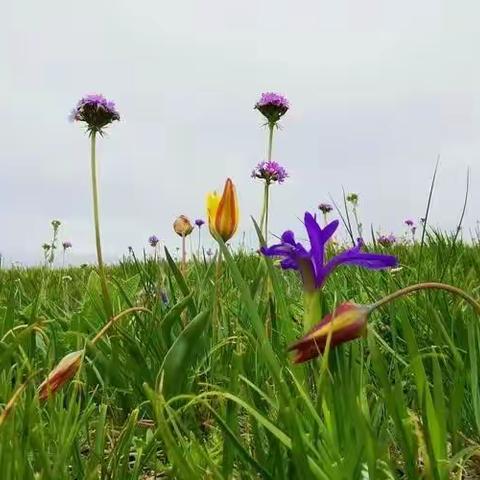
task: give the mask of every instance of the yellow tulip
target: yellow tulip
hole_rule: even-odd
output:
[[[223,193],[221,197],[215,192],[209,193],[206,200],[208,222],[210,231],[213,235],[217,234],[226,242],[234,235],[238,227],[239,217],[238,201],[235,186],[229,177],[226,181]]]

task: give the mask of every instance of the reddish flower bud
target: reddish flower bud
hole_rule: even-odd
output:
[[[343,343],[360,337],[366,332],[367,318],[370,311],[369,307],[348,302],[336,308],[333,313],[327,315],[301,339],[289,347],[289,351],[295,351],[294,363],[301,363],[321,355],[324,353],[329,335],[331,335],[330,348],[333,348]]]
[[[75,376],[80,366],[83,354],[83,350],[77,351],[67,354],[51,372],[38,388],[39,398],[41,402],[53,395],[69,381]]]

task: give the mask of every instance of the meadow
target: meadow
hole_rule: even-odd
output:
[[[99,277],[92,267],[60,269],[36,268],[0,270],[1,399],[4,405],[22,388],[0,426],[0,469],[3,478],[95,479],[100,478],[277,478],[370,479],[403,478],[479,478],[480,394],[479,378],[480,336],[478,317],[469,305],[442,292],[428,291],[403,298],[370,315],[367,338],[347,343],[308,363],[293,365],[285,347],[301,335],[302,287],[295,273],[279,270],[259,255],[243,253],[228,254],[220,274],[213,259],[194,258],[183,273],[173,259],[134,259],[106,269],[115,312],[137,306],[148,308],[117,320],[102,338],[93,345],[92,338],[106,325]],[[452,241],[452,237],[429,237],[422,251],[419,245],[392,247],[402,270],[377,272],[353,268],[338,268],[325,285],[322,303],[326,312],[343,299],[367,304],[407,284],[434,279],[446,281],[478,296],[480,269],[479,247]],[[38,382],[68,353],[85,347],[85,356],[73,379],[45,403],[38,400]]]
[[[207,194],[206,221],[179,216],[172,227],[183,243],[178,259],[153,236],[149,237],[150,249],[137,256],[133,249],[116,265],[105,265],[102,254],[95,145],[107,126],[121,119],[114,103],[97,94],[83,97],[72,112],[72,121],[85,123],[90,142],[96,264],[70,268],[64,259],[73,243],[64,240],[62,268],[53,268],[61,223],[53,220],[52,240],[43,246],[43,266],[0,268],[0,478],[29,480],[96,479],[311,479],[332,480],[403,479],[464,480],[480,478],[480,302],[480,236],[464,241],[460,226],[452,234],[434,230],[427,223],[433,183],[421,228],[408,219],[404,238],[364,231],[358,213],[358,194],[345,195],[343,209],[322,203],[315,214],[304,213],[305,234],[299,241],[289,229],[278,237],[268,230],[270,185],[285,181],[289,173],[271,157],[274,133],[290,105],[283,95],[264,93],[254,107],[267,119],[267,160],[256,166],[251,176],[265,185],[260,220],[251,219],[259,241],[252,250],[228,246],[238,229],[239,207],[234,183],[228,178],[222,194]],[[202,228],[216,240],[217,249],[205,251],[199,239]],[[198,232],[198,244],[187,254],[187,237]],[[342,221],[349,237],[342,239],[336,231]]]

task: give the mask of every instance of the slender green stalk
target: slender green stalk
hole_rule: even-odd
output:
[[[200,258],[201,239],[201,227],[198,227],[198,244],[197,253],[197,257]]]
[[[103,300],[107,315],[111,317],[113,313],[112,305],[108,290],[102,253],[99,214],[99,207],[97,174],[96,153],[96,133],[94,130],[91,134],[91,176],[93,200],[93,208],[95,232],[96,249],[98,266],[102,292],[103,296]]]
[[[393,301],[399,298],[421,290],[434,289],[446,291],[459,296],[472,306],[477,313],[480,314],[480,303],[467,293],[460,289],[451,285],[435,282],[429,282],[425,283],[420,283],[409,286],[399,290],[387,296],[371,305],[371,311],[372,311]]]
[[[271,161],[272,156],[273,140],[273,134],[275,126],[275,123],[269,123],[268,127],[269,129],[268,143],[267,160],[270,161]]]
[[[264,235],[265,241],[267,241],[268,233],[269,204],[269,191],[270,183],[266,180],[264,190],[264,195],[262,213],[260,223],[260,228]],[[268,137],[267,156],[267,160],[271,161],[272,156],[273,140],[273,136],[275,125],[275,123],[270,122],[268,125],[269,132]]]
[[[186,236],[184,235],[182,235],[182,265],[181,263],[182,269],[182,273],[185,273],[186,265]]]

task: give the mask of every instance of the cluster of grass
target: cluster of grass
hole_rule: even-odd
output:
[[[138,305],[149,309],[120,318],[97,343],[91,340],[106,323],[98,275],[91,267],[52,270],[41,268],[0,270],[0,401],[5,409],[0,419],[0,477],[4,479],[151,479],[158,478],[201,479],[419,479],[480,478],[480,321],[469,305],[440,291],[421,292],[388,305],[370,316],[367,338],[344,344],[323,357],[302,365],[293,365],[285,348],[301,335],[302,291],[297,275],[277,269],[267,258],[225,250],[222,268],[204,258],[191,260],[183,270],[168,255],[162,260],[128,261],[108,268],[109,288],[115,312]],[[366,304],[418,280],[443,280],[480,298],[480,247],[437,236],[421,246],[397,246],[392,249],[403,267],[395,272],[340,268],[328,279],[322,301],[325,313],[344,299]],[[36,388],[66,353],[86,348],[78,375],[60,391],[42,404]]]

